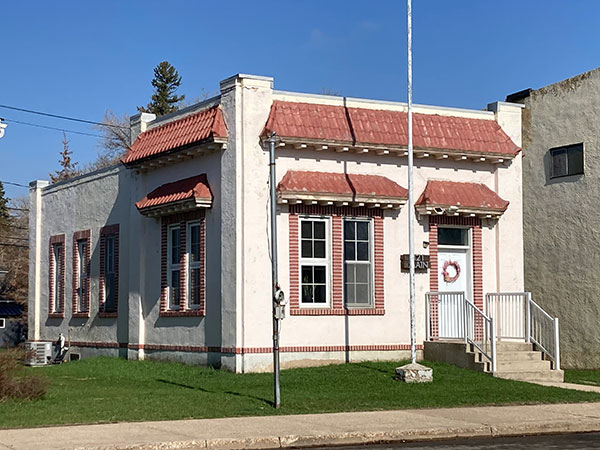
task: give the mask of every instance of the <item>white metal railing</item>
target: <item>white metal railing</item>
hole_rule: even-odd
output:
[[[464,339],[464,311],[465,293],[461,291],[450,291],[446,292],[436,291],[426,292],[426,338],[428,341],[431,337],[431,329],[437,329],[437,336],[441,339]]]
[[[497,368],[496,357],[496,333],[494,319],[484,314],[479,308],[465,298],[465,342],[471,344],[479,350],[481,354],[490,361],[492,372],[496,372]]]
[[[497,339],[526,339],[526,315],[527,293],[523,292],[504,292],[502,293],[492,293],[486,294],[486,312],[489,317],[494,317],[496,324]]]
[[[496,343],[494,319],[487,316],[476,306],[468,300],[463,291],[449,292],[434,291],[426,293],[426,340],[432,340],[432,329],[437,329],[437,339],[461,339],[467,344],[472,344],[490,362],[492,371],[496,371]]]
[[[553,369],[560,370],[560,352],[558,319],[551,316],[533,301],[529,292],[508,292],[506,293],[491,293],[486,295],[487,314],[497,322],[497,339],[521,339],[534,344],[545,353],[548,358],[553,361]]]

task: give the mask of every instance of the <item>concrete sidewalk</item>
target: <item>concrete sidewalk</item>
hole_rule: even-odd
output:
[[[357,444],[438,439],[460,437],[486,437],[534,434],[600,431],[600,403],[456,408],[280,416],[170,421],[51,427],[31,429],[0,430],[0,449],[25,450],[77,450],[205,449],[232,449],[283,448]]]

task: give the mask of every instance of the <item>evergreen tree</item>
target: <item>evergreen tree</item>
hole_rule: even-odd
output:
[[[154,71],[154,78],[151,82],[156,91],[152,96],[152,101],[145,107],[138,107],[138,111],[156,114],[158,117],[179,110],[177,103],[185,99],[185,95],[178,96],[176,93],[177,88],[180,86],[181,78],[175,68],[167,61],[163,61],[157,65]]]
[[[63,150],[60,154],[59,165],[62,167],[53,174],[49,174],[50,179],[52,183],[54,183],[72,178],[76,176],[80,173],[76,167],[78,163],[72,161],[72,152],[69,147],[70,142],[67,138],[65,133],[63,131]]]
[[[6,224],[10,218],[9,214],[8,205],[8,198],[6,198],[5,193],[5,191],[2,183],[0,180],[0,225]]]

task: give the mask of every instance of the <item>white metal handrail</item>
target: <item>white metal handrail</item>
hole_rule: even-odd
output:
[[[529,293],[527,305],[527,318],[528,342],[532,342],[544,352],[554,363],[554,370],[560,370],[560,357],[559,334],[558,318],[551,316],[545,311],[535,302],[531,298]]]
[[[426,293],[426,339],[430,340],[432,336],[432,328],[437,329],[437,337],[443,339],[464,339],[464,309],[465,293],[462,291],[432,291]]]
[[[558,318],[552,317],[537,304],[533,301],[529,292],[502,292],[486,294],[486,313],[497,322],[497,339],[521,339],[533,343],[546,354],[548,358],[554,362],[553,369],[560,370],[560,358],[559,337]]]
[[[465,343],[471,344],[479,350],[481,354],[490,361],[492,368],[492,372],[496,372],[497,368],[496,353],[496,336],[494,319],[484,314],[476,305],[465,299]]]
[[[486,294],[486,312],[488,316],[495,319],[497,336],[498,339],[526,339],[526,316],[527,292],[503,292],[501,293],[490,293]]]

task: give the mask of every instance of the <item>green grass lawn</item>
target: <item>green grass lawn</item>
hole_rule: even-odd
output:
[[[566,369],[564,372],[564,381],[570,383],[582,384],[594,386],[600,386],[600,370],[583,370]]]
[[[499,404],[517,404],[600,401],[600,394],[573,391],[499,379],[481,373],[460,369],[446,364],[426,362],[434,369],[434,384],[409,385],[393,380],[394,368],[402,364],[391,362],[371,362],[285,370],[281,374],[282,408],[276,412],[272,407],[272,374],[236,374],[207,368],[170,363],[102,358],[95,358],[42,368],[28,368],[26,372],[46,375],[50,381],[49,390],[43,399],[35,401],[9,401],[0,403],[0,428],[23,427],[70,423],[89,423],[123,421],[162,420],[254,415],[310,413]]]

